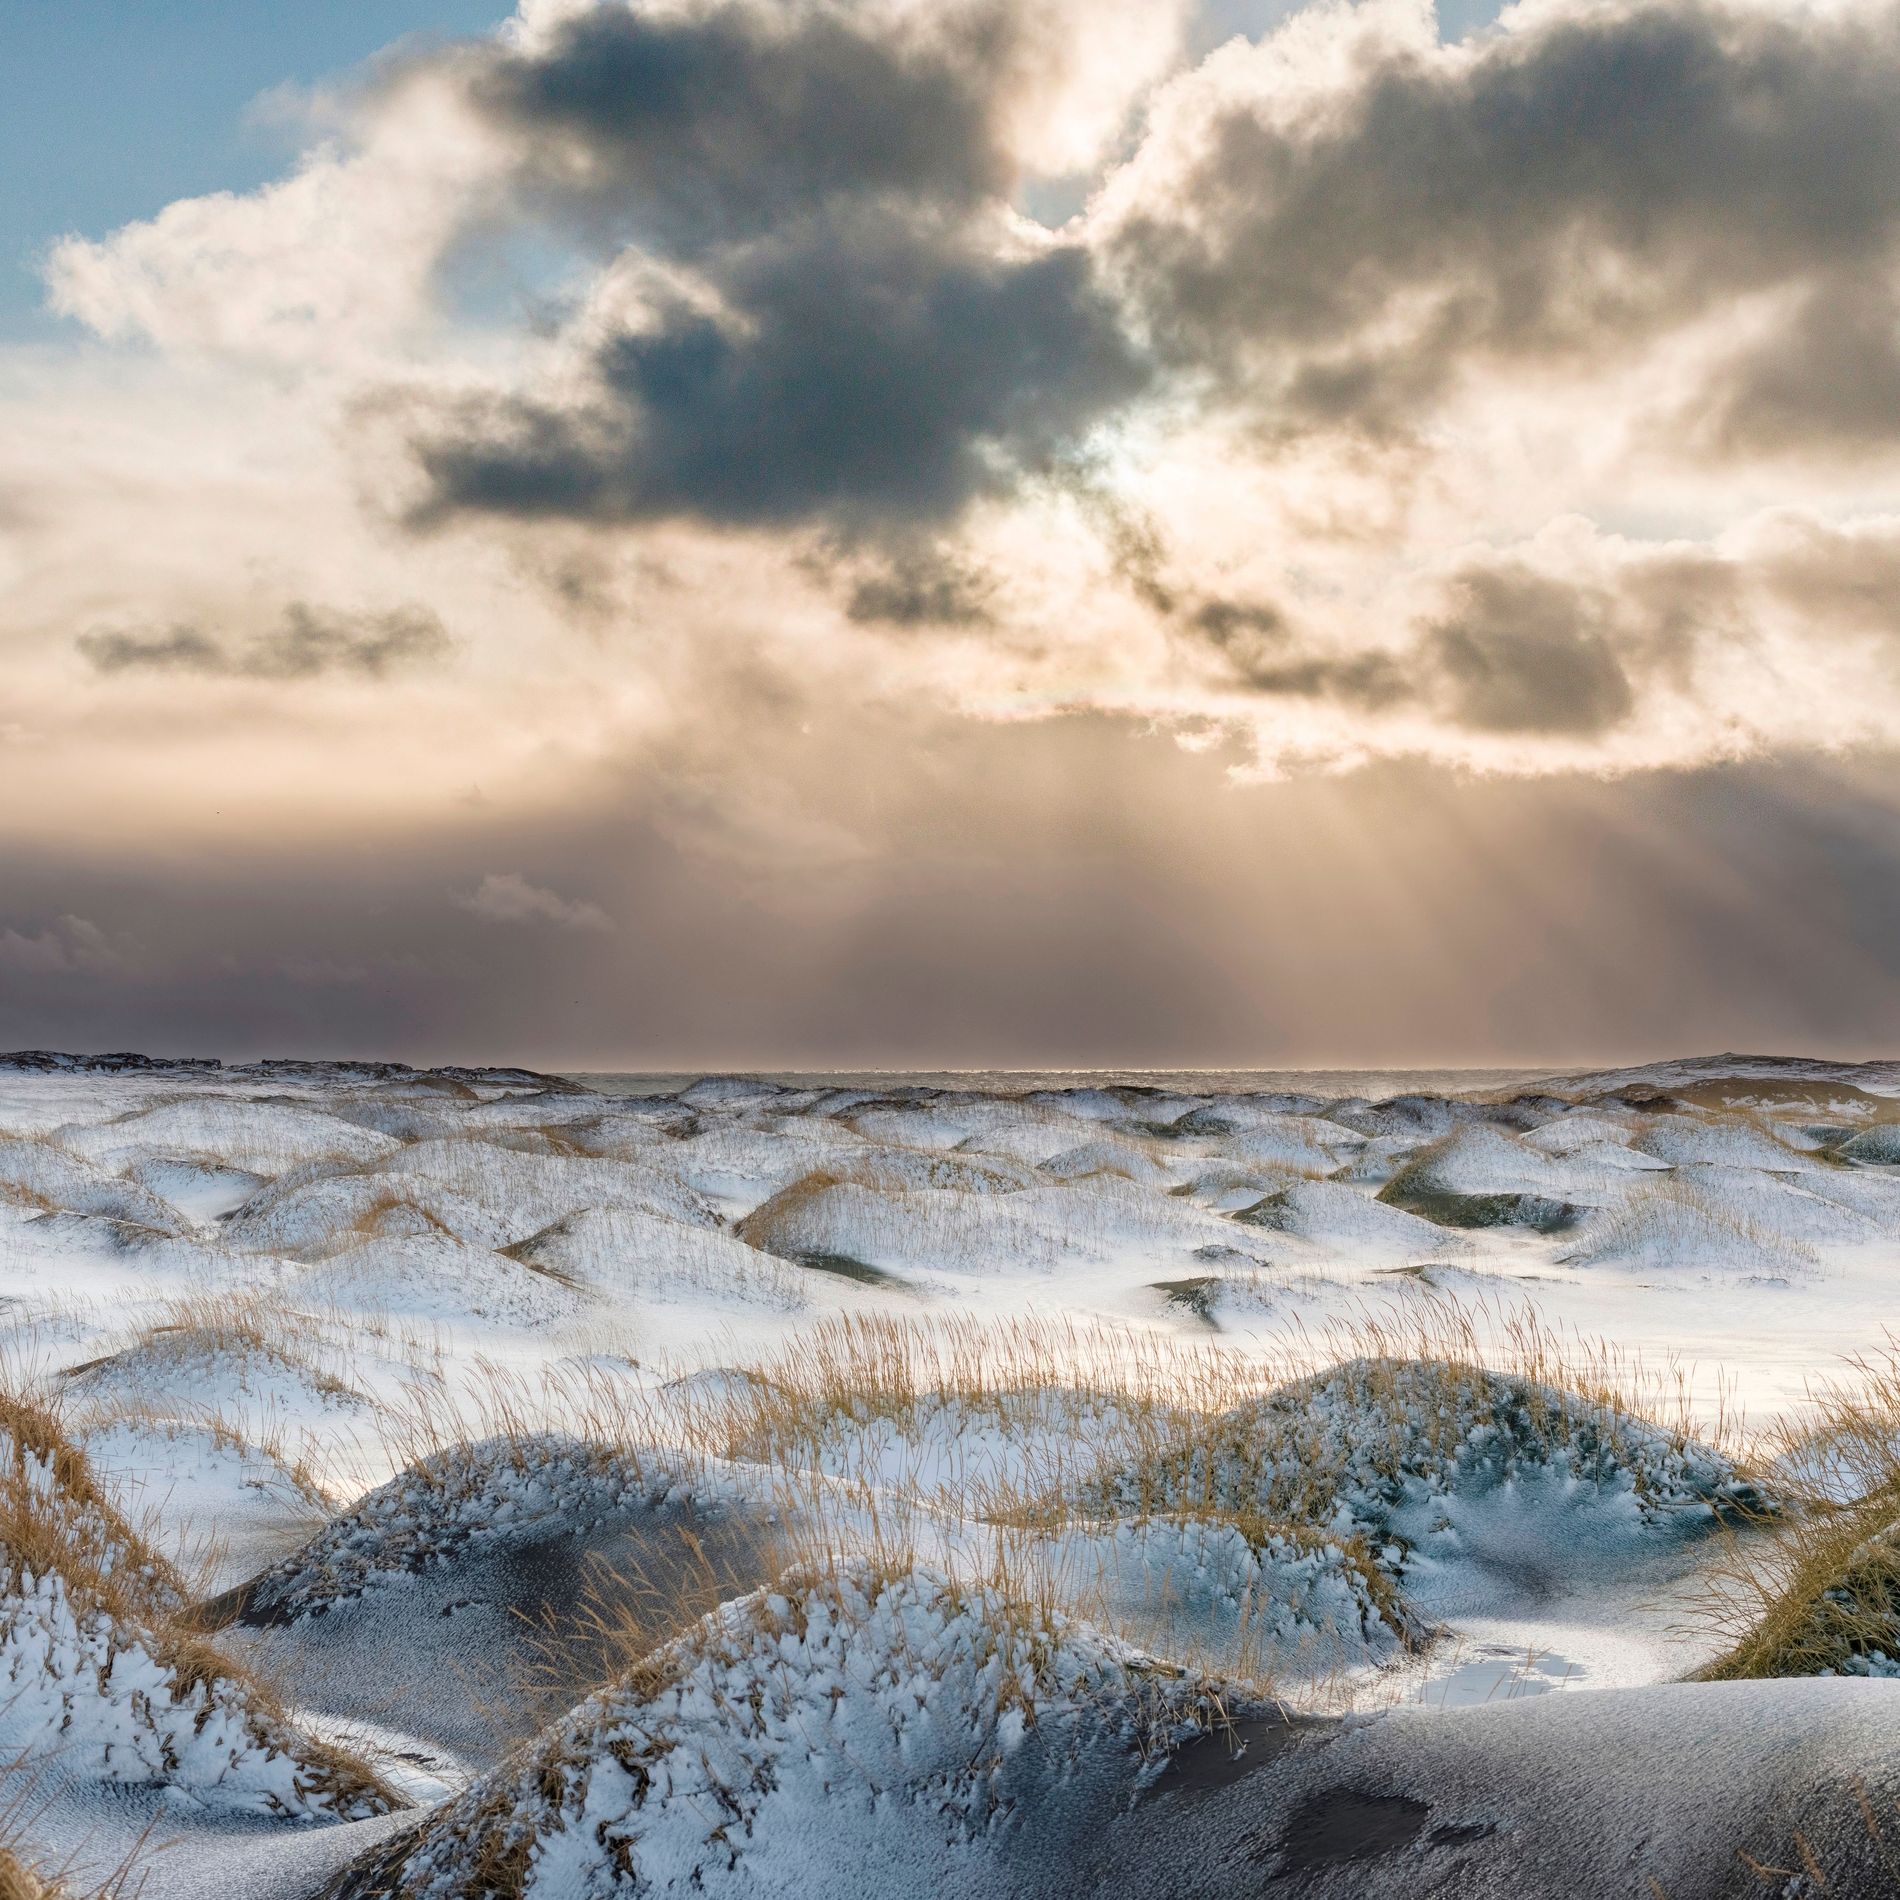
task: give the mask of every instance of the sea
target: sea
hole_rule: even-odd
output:
[[[994,1094],[1019,1094],[1033,1091],[1137,1086],[1186,1095],[1279,1092],[1300,1092],[1331,1100],[1354,1096],[1376,1100],[1402,1094],[1479,1095],[1530,1085],[1554,1073],[1547,1069],[1501,1068],[1377,1069],[1113,1069],[1057,1070],[918,1070],[750,1071],[730,1073],[796,1088],[870,1088],[884,1090],[915,1087]],[[568,1072],[568,1078],[604,1094],[639,1096],[676,1094],[709,1073],[703,1072]]]

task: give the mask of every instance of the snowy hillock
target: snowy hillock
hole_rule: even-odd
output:
[[[1280,1192],[1294,1181],[1305,1178],[1290,1169],[1218,1162],[1200,1168],[1169,1192],[1220,1213],[1237,1214]]]
[[[1840,1145],[1837,1152],[1841,1157],[1857,1162],[1881,1165],[1900,1165],[1900,1121],[1883,1121],[1871,1127],[1858,1131]]]
[[[290,1171],[245,1200],[222,1223],[219,1241],[230,1250],[312,1261],[343,1250],[369,1235],[442,1232],[474,1245],[500,1246],[511,1236],[508,1223],[468,1196],[427,1180],[389,1178],[379,1170],[359,1171],[320,1164]]]
[[[376,1232],[308,1267],[287,1285],[287,1296],[340,1307],[449,1322],[472,1320],[502,1323],[516,1327],[554,1326],[577,1319],[589,1310],[589,1296],[559,1274],[436,1231],[392,1233]]]
[[[1572,1225],[1579,1211],[1564,1197],[1569,1184],[1560,1165],[1512,1135],[1485,1123],[1463,1126],[1413,1157],[1379,1191],[1379,1200],[1442,1226],[1471,1229],[1498,1226],[1525,1226],[1547,1233]]]
[[[737,1236],[762,1252],[804,1264],[856,1266],[880,1273],[920,1270],[978,1271],[1002,1263],[1047,1269],[1064,1258],[1065,1248],[1037,1225],[1023,1195],[954,1197],[926,1192],[881,1191],[825,1172],[814,1172],[793,1181],[736,1223]]]
[[[227,1423],[214,1418],[179,1419],[139,1409],[106,1414],[76,1425],[71,1439],[85,1454],[96,1488],[124,1517],[139,1524],[143,1544],[180,1568],[201,1566],[209,1556],[222,1582],[233,1582],[266,1560],[260,1550],[276,1555],[330,1516],[333,1506],[310,1472],[286,1461],[282,1448],[252,1442]]]
[[[56,1141],[0,1136],[0,1199],[10,1199],[32,1208],[98,1217],[161,1234],[178,1234],[186,1225],[175,1208],[150,1189],[89,1161]]]
[[[1293,1236],[1324,1249],[1358,1257],[1408,1261],[1442,1257],[1465,1246],[1461,1237],[1445,1233],[1445,1228],[1337,1182],[1298,1180],[1234,1213],[1237,1221]]]
[[[1580,1109],[1554,1118],[1520,1136],[1525,1147],[1555,1158],[1567,1157],[1577,1152],[1611,1146],[1626,1148],[1644,1128],[1641,1118]],[[1669,1165],[1649,1155],[1637,1156],[1633,1165],[1656,1167]]]
[[[1055,1154],[1040,1164],[1042,1171],[1055,1180],[1072,1181],[1095,1176],[1117,1176],[1144,1186],[1170,1186],[1176,1177],[1172,1169],[1137,1142],[1118,1137],[1098,1136]]]
[[[787,1313],[808,1305],[814,1295],[810,1280],[728,1232],[636,1210],[607,1206],[570,1215],[505,1250],[514,1259],[562,1279],[611,1305],[701,1302],[715,1306],[728,1302]]]
[[[1365,1136],[1404,1136],[1417,1141],[1438,1140],[1481,1119],[1481,1111],[1475,1104],[1433,1095],[1405,1095],[1373,1103],[1341,1104],[1330,1110],[1331,1118],[1345,1128]]]
[[[1813,1267],[1817,1258],[1807,1238],[1817,1230],[1833,1238],[1845,1230],[1860,1238],[1872,1230],[1847,1210],[1813,1196],[1782,1195],[1767,1204],[1730,1204],[1720,1194],[1720,1179],[1701,1181],[1678,1174],[1635,1190],[1623,1203],[1593,1212],[1570,1237],[1563,1259],[1567,1264],[1669,1271],[1692,1270],[1767,1275],[1798,1274]],[[1686,1173],[1719,1175],[1727,1171],[1697,1170]]]
[[[1808,1170],[1815,1165],[1808,1155],[1779,1139],[1755,1122],[1727,1117],[1718,1119],[1684,1115],[1658,1116],[1638,1138],[1634,1146],[1671,1166],[1712,1165],[1790,1173]]]
[[[363,1410],[367,1397],[344,1370],[345,1355],[322,1350],[316,1341],[297,1340],[276,1324],[258,1323],[263,1307],[234,1306],[233,1323],[204,1325],[188,1322],[162,1324],[116,1351],[68,1369],[61,1377],[66,1394],[97,1407],[143,1407],[178,1416],[224,1410],[340,1416]]]
[[[871,1142],[886,1142],[904,1147],[943,1150],[955,1149],[975,1134],[980,1120],[931,1103],[901,1106],[873,1101],[844,1113],[842,1118],[856,1134]]]
[[[1186,1517],[1072,1526],[1054,1538],[1053,1563],[1068,1593],[1163,1655],[1229,1652],[1255,1676],[1303,1674],[1314,1677],[1386,1663],[1425,1637],[1424,1629],[1360,1540],[1292,1524]]]
[[[395,1152],[397,1140],[311,1105],[214,1096],[166,1101],[115,1121],[60,1130],[54,1137],[74,1152],[116,1170],[138,1155],[199,1156],[270,1177],[313,1159],[360,1164]]]
[[[1185,1511],[1251,1515],[1362,1530],[1376,1540],[1390,1533],[1404,1509],[1446,1494],[1493,1491],[1529,1474],[1556,1474],[1575,1486],[1629,1496],[1645,1519],[1657,1521],[1685,1511],[1705,1518],[1755,1494],[1723,1455],[1605,1404],[1518,1378],[1435,1361],[1363,1359],[1297,1381],[1217,1416],[1165,1433],[1132,1465],[1106,1467],[1083,1496],[1116,1514],[1149,1516]]]
[[[749,1495],[741,1477],[666,1453],[646,1453],[555,1434],[528,1434],[453,1446],[420,1462],[366,1495],[296,1552],[251,1581],[242,1592],[241,1617],[251,1625],[293,1624],[467,1554],[594,1531],[618,1517],[688,1500],[701,1511],[733,1507]]]
[[[1329,1173],[1364,1148],[1364,1141],[1335,1124],[1312,1116],[1288,1116],[1262,1117],[1235,1132],[1222,1143],[1222,1152],[1243,1162],[1280,1165],[1304,1171]]]
[[[417,1140],[376,1165],[344,1171],[319,1163],[282,1177],[238,1208],[221,1230],[222,1243],[230,1248],[315,1260],[379,1235],[396,1239],[438,1232],[479,1248],[500,1249],[515,1245],[562,1221],[593,1210],[618,1209],[708,1228],[718,1225],[708,1202],[663,1168],[550,1151],[524,1152],[491,1141],[457,1138]]]
[[[226,1813],[311,1820],[352,1819],[388,1811],[393,1798],[354,1761],[297,1730],[264,1689],[182,1626],[183,1591],[175,1571],[144,1544],[97,1487],[85,1458],[47,1414],[19,1401],[0,1401],[0,1751],[42,1787],[100,1786],[164,1791],[176,1805]]]
[[[877,1144],[841,1156],[830,1168],[838,1177],[875,1190],[930,1189],[948,1193],[985,1194],[1013,1194],[1037,1184],[1034,1171],[1006,1157],[967,1153],[931,1151]]]
[[[618,1893],[707,1891],[783,1896],[896,1890],[895,1882],[957,1886],[1017,1829],[1060,1830],[1068,1802],[1106,1782],[1134,1790],[1142,1762],[1213,1728],[1224,1718],[1213,1686],[1156,1663],[1085,1625],[925,1571],[847,1561],[822,1572],[790,1572],[774,1586],[730,1603],[579,1706],[518,1760],[508,1762],[328,1890],[333,1900],[395,1890],[419,1900],[489,1891],[567,1900]]]

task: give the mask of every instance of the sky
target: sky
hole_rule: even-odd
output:
[[[529,0],[515,14],[458,0],[12,4],[0,85],[0,1047],[382,1056],[585,1068],[1563,1065],[1730,1048],[1861,1057],[1900,1048],[1900,12],[1859,0],[1530,0],[1508,9],[1174,0]]]

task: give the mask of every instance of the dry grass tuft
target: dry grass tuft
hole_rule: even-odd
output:
[[[74,1590],[113,1613],[133,1617],[175,1611],[186,1595],[181,1578],[120,1513],[99,1485],[83,1452],[69,1439],[55,1412],[20,1394],[0,1390],[0,1590],[17,1595],[28,1578],[57,1574]]]
[[[58,1900],[58,1889],[41,1879],[6,1849],[0,1848],[0,1900]]]
[[[260,1728],[293,1732],[289,1717],[274,1691],[261,1677],[226,1655],[190,1627],[188,1594],[180,1575],[113,1506],[55,1412],[18,1393],[0,1391],[0,1634],[6,1629],[10,1598],[17,1604],[37,1582],[55,1578],[75,1617],[103,1628],[110,1656],[137,1647],[168,1675],[181,1702],[199,1693],[241,1707]],[[310,1783],[345,1804],[387,1809],[402,1803],[371,1771],[347,1752],[314,1738],[300,1737],[300,1755]]]
[[[1815,1388],[1803,1413],[1777,1425],[1769,1440],[1791,1501],[1766,1547],[1737,1548],[1711,1587],[1706,1606],[1712,1622],[1732,1638],[1732,1647],[1701,1673],[1714,1679],[1900,1670],[1900,1346],[1890,1340],[1885,1349],[1852,1358],[1845,1376]]]

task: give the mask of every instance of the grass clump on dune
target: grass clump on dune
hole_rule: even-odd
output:
[[[1808,1676],[1824,1674],[1900,1676],[1900,1349],[1890,1343],[1884,1352],[1857,1357],[1845,1379],[1821,1386],[1806,1418],[1779,1428],[1780,1460],[1794,1500],[1763,1549],[1739,1550],[1711,1588],[1711,1617],[1732,1636],[1732,1647],[1701,1673],[1713,1679]]]
[[[316,1613],[465,1551],[567,1535],[639,1508],[657,1508],[668,1500],[709,1494],[696,1481],[695,1460],[558,1434],[523,1432],[436,1451],[371,1492],[327,1525],[304,1546],[244,1587],[242,1609],[248,1620],[281,1623]]]
[[[1221,1726],[1227,1713],[1215,1689],[1044,1607],[920,1569],[852,1560],[786,1572],[774,1585],[729,1603],[610,1683],[528,1748],[330,1890],[336,1896],[560,1895],[665,1885],[685,1890],[713,1877],[754,1871],[771,1891],[789,1891],[860,1854],[953,1866],[956,1851],[1011,1823],[1016,1810],[1066,1766],[1095,1761],[1134,1780],[1140,1758]],[[825,1814],[823,1841],[810,1839],[811,1813]]]
[[[6,1849],[0,1847],[0,1900],[57,1900],[59,1890],[43,1880]]]
[[[1401,1503],[1451,1491],[1485,1489],[1523,1477],[1554,1472],[1600,1490],[1627,1490],[1648,1518],[1689,1505],[1716,1511],[1752,1508],[1760,1501],[1727,1453],[1697,1436],[1685,1381],[1661,1382],[1601,1351],[1569,1350],[1527,1314],[1484,1317],[1454,1302],[1431,1299],[1391,1319],[1365,1318],[1333,1329],[1306,1354],[1313,1367],[1219,1410],[1158,1408],[1146,1414],[1136,1456],[1105,1460],[1081,1494],[1083,1503],[1106,1514],[1242,1513],[1383,1535]]]
[[[118,1784],[163,1787],[183,1798],[237,1811],[302,1817],[354,1818],[387,1811],[400,1803],[352,1756],[297,1731],[267,1687],[187,1627],[185,1591],[177,1573],[111,1504],[54,1414],[19,1394],[0,1395],[0,1747],[24,1769]]]
[[[1746,1489],[1728,1460],[1607,1404],[1527,1379],[1445,1361],[1360,1358],[1318,1373],[1179,1432],[1163,1432],[1133,1463],[1104,1472],[1094,1488],[1099,1507],[1126,1515],[1182,1510],[1251,1511],[1273,1518],[1385,1530],[1395,1509],[1407,1500],[1455,1490],[1487,1488],[1551,1469],[1599,1489],[1628,1487],[1646,1512],[1742,1500]]]
[[[1900,1530],[1890,1499],[1878,1513],[1854,1512],[1827,1523],[1806,1525],[1777,1553],[1783,1561],[1763,1580],[1761,1613],[1732,1649],[1702,1672],[1713,1679],[1839,1675],[1900,1676]]]
[[[101,1399],[163,1398],[200,1412],[219,1397],[263,1396],[282,1383],[332,1406],[361,1407],[366,1397],[349,1376],[360,1344],[345,1326],[314,1311],[292,1306],[270,1290],[223,1293],[195,1291],[166,1301],[155,1317],[137,1327],[118,1350],[66,1370],[60,1375],[74,1393]]]
[[[1665,1176],[1634,1189],[1621,1203],[1588,1216],[1563,1260],[1571,1265],[1623,1264],[1664,1269],[1716,1266],[1732,1271],[1793,1275],[1812,1269],[1817,1257],[1810,1246],[1743,1208],[1727,1204],[1704,1186],[1677,1176]]]

